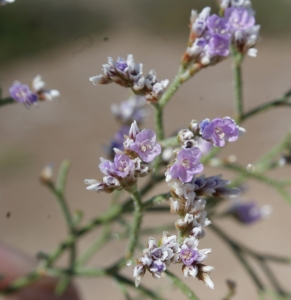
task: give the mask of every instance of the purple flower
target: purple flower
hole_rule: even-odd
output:
[[[200,133],[202,134],[202,138],[207,140],[211,140],[215,146],[222,147],[225,145],[225,140],[231,142],[235,141],[237,140],[239,135],[239,131],[238,127],[232,119],[228,117],[222,118],[224,119],[216,118],[209,122],[209,120],[205,120],[200,123]]]
[[[131,124],[135,119],[137,123],[140,123],[144,121],[147,114],[146,105],[147,103],[145,98],[141,96],[133,96],[127,100],[120,103],[120,105],[114,104],[111,106],[111,110],[115,117],[120,121],[125,124]]]
[[[190,182],[195,174],[202,172],[204,168],[202,164],[201,164],[199,160],[200,160],[202,154],[199,148],[195,147],[191,148],[186,148],[188,149],[183,148],[180,150],[176,158],[176,162],[170,167],[169,171],[168,171],[171,178],[178,178],[183,182]]]
[[[159,277],[162,272],[166,270],[166,266],[165,263],[160,260],[155,260],[157,261],[154,261],[150,267],[150,271],[153,273],[157,273],[155,277]]]
[[[196,147],[197,146],[201,151],[202,153],[202,155],[207,155],[212,149],[213,148],[213,144],[201,138],[198,138],[197,143]]]
[[[22,103],[26,104],[27,106],[31,105],[36,102],[37,102],[38,98],[38,96],[30,90],[30,88],[26,85],[22,84],[18,82],[15,82],[9,89],[11,97],[16,101]]]
[[[120,154],[116,154],[114,160],[114,170],[115,174],[123,178],[130,174],[134,169],[134,162],[126,155]]]
[[[211,57],[220,56],[225,57],[229,55],[230,49],[229,51],[230,45],[230,38],[226,38],[221,36],[222,35],[215,35],[211,37],[209,43],[209,53]]]
[[[101,163],[100,162],[99,167],[102,173],[106,175],[113,175],[114,173],[114,163],[113,163],[109,160],[107,160],[101,157],[101,159],[100,157]]]
[[[124,150],[123,141],[124,143],[124,135],[128,135],[128,134],[130,127],[126,125],[123,125],[120,129],[120,130],[115,133],[114,137],[111,141],[110,145],[105,147],[105,150],[109,156],[109,157],[113,159],[115,155],[114,148],[116,148],[122,151]]]
[[[115,63],[115,67],[118,71],[123,72],[124,72],[124,71],[128,66],[126,60],[125,61],[122,57],[118,57],[116,62]]]
[[[233,206],[229,211],[228,213],[231,213],[236,219],[242,223],[247,224],[247,225],[252,224],[264,218],[270,214],[272,209],[269,205],[266,205],[261,208],[255,203],[253,202],[246,203],[238,202],[233,205]]]
[[[0,6],[4,5],[8,3],[12,3],[16,0],[0,0]]]
[[[231,35],[229,29],[230,31],[230,26],[228,20],[225,18],[220,18],[220,17],[216,15],[211,15],[207,20],[207,26],[209,31],[212,36],[215,35],[219,36],[226,39],[229,39]]]
[[[180,257],[185,265],[188,266],[192,265],[192,264],[198,257],[198,251],[194,249],[191,249],[187,247],[188,248],[181,249],[180,256]]]
[[[155,157],[159,155],[161,152],[161,147],[156,141],[156,137],[155,133],[151,130],[147,129],[144,129],[136,135],[135,141],[130,145],[130,149],[138,154],[143,161],[148,163],[149,162],[153,161]]]
[[[250,28],[255,25],[255,20],[254,16],[250,14],[250,11],[242,7],[231,7],[225,10],[225,17],[228,21],[232,32],[241,31],[243,31]]]
[[[211,10],[210,7],[205,7],[198,16],[192,26],[192,29],[195,34],[199,37],[201,36],[206,28],[206,23],[208,16],[209,18],[210,10]]]

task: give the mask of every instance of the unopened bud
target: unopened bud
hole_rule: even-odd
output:
[[[190,123],[189,125],[189,129],[194,133],[194,135],[199,133],[199,123],[198,121],[193,119]]]
[[[189,129],[182,129],[184,130],[180,130],[178,134],[178,138],[179,142],[183,144],[184,142],[192,139],[194,135],[193,134]]]
[[[136,122],[135,120],[131,125],[129,132],[129,137],[134,140],[135,140],[136,136],[140,131]]]
[[[40,179],[42,183],[47,184],[52,183],[53,169],[52,165],[51,164],[47,164],[45,168],[42,171],[40,175]]]

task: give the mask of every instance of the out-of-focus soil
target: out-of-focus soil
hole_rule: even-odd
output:
[[[173,79],[185,44],[183,40],[142,35],[138,32],[125,28],[119,32],[107,32],[108,41],[96,37],[93,45],[76,54],[72,54],[81,46],[76,44],[30,59],[18,61],[9,67],[0,71],[0,79],[4,95],[8,95],[8,88],[15,79],[27,83],[37,74],[42,75],[48,86],[60,90],[62,97],[52,102],[42,103],[36,108],[27,109],[21,105],[11,105],[0,109],[0,240],[15,246],[34,256],[40,250],[50,252],[66,236],[64,221],[52,195],[38,180],[38,175],[46,163],[53,163],[56,171],[63,158],[68,158],[72,163],[67,188],[67,199],[73,210],[82,209],[85,213],[84,222],[99,214],[108,207],[110,196],[87,191],[83,183],[84,178],[97,178],[101,176],[98,169],[99,157],[104,155],[103,149],[118,128],[118,123],[110,116],[110,105],[127,98],[130,91],[115,85],[94,87],[89,81],[89,77],[100,73],[102,64],[106,62],[107,56],[118,57],[133,53],[137,62],[143,62],[145,72],[155,68],[159,79]],[[218,65],[204,70],[193,79],[185,84],[168,105],[165,112],[165,125],[167,134],[187,125],[191,119],[214,118],[233,114],[233,98],[231,62],[228,60]],[[256,200],[260,204],[271,204],[275,210],[268,219],[253,226],[241,226],[230,220],[221,220],[217,223],[231,235],[252,248],[263,252],[290,256],[291,207],[268,186],[252,182],[244,198]],[[258,58],[246,58],[244,66],[245,110],[261,103],[277,98],[290,87],[291,53],[291,40],[266,40],[259,44]],[[206,262],[216,267],[212,277],[215,284],[214,291],[208,289],[202,283],[190,278],[186,281],[202,300],[221,299],[226,292],[225,279],[233,279],[237,284],[237,294],[234,299],[256,299],[256,291],[250,279],[229,249],[221,240],[208,230],[199,247],[211,247],[213,251]],[[244,124],[247,130],[246,135],[237,142],[229,145],[221,155],[236,154],[241,164],[252,163],[283,137],[290,123],[290,111],[286,108],[266,112]],[[109,278],[76,280],[83,298],[87,300],[104,299],[123,299],[116,285]],[[106,266],[124,254],[125,242],[114,240],[101,250],[91,262],[91,266]],[[144,278],[144,284],[167,290],[168,299],[186,299],[179,291],[174,291],[165,277],[155,282],[148,273]],[[177,216],[168,214],[146,216],[144,226],[174,223]],[[289,288],[291,269],[283,266],[274,266],[284,287]],[[271,174],[279,178],[290,175],[290,166]],[[85,239],[81,246],[80,251],[98,236],[98,230]],[[144,126],[153,128],[152,115]],[[131,277],[132,267],[128,267],[124,273]],[[223,172],[222,170],[209,170],[211,174]],[[233,178],[233,174],[224,172],[226,177]],[[167,187],[163,185],[158,191],[166,191]],[[173,270],[179,274],[180,270],[174,266]],[[11,214],[8,219],[7,212]]]

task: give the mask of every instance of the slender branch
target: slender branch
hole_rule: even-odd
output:
[[[212,223],[209,227],[223,239],[231,249],[240,262],[252,279],[254,283],[260,291],[261,290],[265,290],[265,288],[263,284],[251,266],[241,253],[241,250],[237,243],[236,243],[231,239],[218,227]]]
[[[188,298],[186,299],[193,300],[199,300],[199,299],[189,287],[180,279],[175,275],[169,271],[167,269],[165,272],[167,276],[171,279],[172,283],[179,289],[180,289],[183,294]]]
[[[119,280],[120,279],[115,278],[115,283],[116,281],[117,285],[122,293],[126,300],[132,300],[132,299],[128,292],[124,283]]]
[[[144,295],[149,297],[150,298],[154,300],[165,300],[164,298],[152,291],[142,285],[139,285],[138,290],[144,294]],[[124,276],[119,274],[113,274],[112,276],[117,280],[120,282],[125,284],[129,286],[134,288],[135,290],[135,283],[131,280]]]
[[[255,179],[264,183],[274,188],[287,202],[291,204],[291,196],[288,192],[284,187],[284,182],[281,182],[277,180],[273,179],[258,172],[248,172],[245,168],[235,164],[224,164],[223,166],[228,169],[235,171],[239,173],[244,177],[241,178],[245,178],[249,177]]]
[[[64,192],[68,173],[70,165],[69,161],[64,160],[59,170],[58,178],[56,187],[53,182],[48,182],[47,185],[55,196],[63,214],[67,224],[68,228],[70,234],[75,235],[75,223],[68,206],[64,196]],[[71,243],[70,248],[70,252],[69,271],[71,274],[62,276],[55,290],[57,295],[61,295],[67,288],[70,283],[72,274],[74,269],[76,257],[76,250],[75,241]]]
[[[181,74],[185,71],[183,67],[180,67],[176,76],[168,88],[164,93],[162,97],[159,101],[160,107],[162,108],[168,103],[171,98],[176,92],[181,85],[181,77],[180,79]]]
[[[269,166],[272,159],[281,153],[288,147],[289,147],[291,140],[291,127],[290,127],[287,132],[282,141],[278,144],[273,147],[273,148],[260,158],[256,164],[258,169],[261,171],[265,171]]]
[[[17,103],[14,99],[10,98],[4,98],[6,99],[1,99],[0,102],[0,107],[8,104],[12,104]]]
[[[131,227],[128,245],[127,250],[127,258],[130,259],[133,257],[134,251],[138,243],[138,237],[141,224],[143,215],[143,204],[141,201],[141,196],[139,191],[136,186],[135,189],[132,193],[131,196],[133,200],[134,204],[134,210],[133,219]]]
[[[177,136],[173,136],[173,137],[168,138],[161,141],[160,142],[160,143],[163,148],[170,147],[177,147],[179,144]]]
[[[275,276],[272,271],[266,263],[264,259],[260,259],[262,260],[258,260],[258,262],[264,272],[268,278],[273,287],[279,295],[284,296],[286,296],[287,295],[285,291],[283,289]]]
[[[243,94],[242,89],[243,91],[242,82],[242,73],[241,66],[243,59],[243,55],[239,52],[233,47],[232,46],[233,66],[234,81],[235,95],[235,102],[234,100],[235,107],[236,119],[239,123],[240,122],[243,114]]]
[[[286,93],[282,98],[265,103],[258,106],[245,113],[241,116],[241,121],[244,121],[251,117],[256,115],[259,113],[264,112],[274,107],[286,107],[291,106],[291,103],[287,102],[286,102],[290,96],[286,96]]]
[[[161,141],[164,139],[164,134],[163,117],[163,109],[159,103],[159,102],[155,104],[154,103],[155,113],[155,124],[157,136],[158,140]]]
[[[105,243],[109,239],[110,235],[110,231],[111,227],[109,224],[105,224],[101,233],[97,240],[93,243],[79,259],[77,263],[78,266],[83,265],[87,263],[91,258]]]

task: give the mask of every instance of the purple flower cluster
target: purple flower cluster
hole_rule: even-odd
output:
[[[256,57],[257,53],[257,49],[254,48],[257,42],[259,35],[260,25],[255,25],[255,19],[254,14],[252,10],[241,7],[230,7],[225,10],[225,18],[227,19],[230,26],[230,30],[232,34],[232,38],[235,45],[238,51],[244,54],[246,53],[250,56]]]
[[[114,148],[118,149],[122,151],[124,150],[123,144],[124,140],[124,136],[127,135],[130,129],[130,126],[126,125],[123,125],[115,134],[109,146],[104,147],[107,154],[110,159],[114,159],[115,153]]]
[[[145,176],[153,170],[148,163],[152,162],[156,156],[160,155],[161,151],[161,146],[156,141],[156,135],[152,130],[146,129],[140,131],[135,121],[134,121],[129,130],[128,136],[124,136],[123,147],[124,147],[124,151],[114,148],[115,154],[113,163],[112,161],[102,158],[99,167],[101,171],[105,176],[101,182],[93,179],[86,179],[84,184],[89,184],[88,190],[94,190],[98,192],[103,191],[110,193],[114,190],[123,188],[128,189],[135,183],[138,177]]]
[[[238,4],[232,6],[229,1],[221,1],[221,5],[226,7],[224,18],[217,15],[210,15],[210,7],[207,7],[202,10],[200,14],[193,10],[190,19],[191,22],[190,27],[191,28],[189,42],[190,45],[187,49],[183,57],[183,62],[187,65],[191,62],[197,63],[201,66],[206,66],[210,64],[215,64],[225,57],[229,56],[231,42],[233,41],[238,51],[244,54],[247,53],[251,56],[256,56],[257,50],[253,48],[257,42],[260,26],[256,25],[252,10],[245,8],[248,5]],[[247,1],[240,1],[241,3],[245,3]],[[231,1],[235,3],[239,1]]]
[[[147,111],[146,106],[147,103],[145,98],[141,96],[137,96],[135,95],[124,101],[119,104],[121,105],[114,104],[111,106],[111,110],[113,114],[117,119],[119,121],[123,124],[127,124],[126,125],[130,124],[135,120],[138,124],[143,123],[147,115]]]
[[[210,15],[210,7],[207,7],[202,10],[200,14],[193,10],[191,14],[191,19],[190,46],[188,47],[184,56],[184,61],[186,62],[193,61],[200,64],[205,65],[213,64],[222,58],[228,56],[230,52],[231,35],[230,28],[229,24],[227,20],[216,15]]]
[[[183,148],[179,150],[175,160],[174,164],[171,165],[167,171],[167,181],[171,180],[173,178],[177,178],[179,179],[183,182],[190,182],[193,178],[194,175],[202,172],[204,168],[202,164],[201,164],[199,160],[200,160],[202,154],[200,149],[197,147],[193,147],[191,148]]]
[[[103,65],[103,70],[104,74],[91,77],[90,80],[94,85],[101,84],[105,84],[109,83],[114,82],[124,87],[130,87],[135,94],[144,96],[147,100],[154,103],[162,96],[169,81],[168,80],[158,81],[154,70],[151,70],[144,78],[142,70],[142,64],[137,64],[135,63],[132,55],[128,55],[127,61],[119,56],[116,62],[110,56],[108,59],[108,64]]]
[[[260,220],[265,218],[270,214],[272,210],[271,206],[267,205],[265,205],[261,208],[254,202],[242,203],[244,202],[236,201],[238,202],[234,203],[227,213],[227,214],[231,214],[233,216],[241,223],[248,225],[255,223]]]
[[[228,117],[223,118],[216,118],[211,121],[209,119],[205,119],[199,123],[199,132],[202,138],[208,141],[213,143],[214,146],[221,147],[225,146],[225,141],[232,142],[236,141],[241,133],[245,132],[245,130],[237,125],[234,120]]]
[[[12,98],[16,101],[24,104],[28,107],[32,105],[37,103],[38,101],[47,100],[51,100],[55,97],[59,96],[61,94],[56,90],[45,90],[44,88],[45,84],[42,80],[40,74],[33,79],[31,89],[28,85],[22,84],[19,82],[14,82],[14,84],[10,87],[9,91]]]
[[[0,6],[10,3],[12,3],[16,0],[0,0]]]
[[[133,273],[137,287],[147,270],[150,272],[154,278],[160,278],[162,273],[169,267],[171,263],[182,264],[182,270],[185,277],[191,276],[203,281],[207,286],[213,289],[214,286],[209,274],[214,268],[210,266],[206,266],[202,264],[203,260],[207,258],[207,254],[211,252],[211,249],[204,249],[200,250],[197,248],[199,241],[194,237],[187,238],[181,245],[177,243],[177,239],[175,235],[171,235],[164,231],[163,237],[159,246],[154,238],[149,238],[148,243],[148,248],[144,249],[142,255],[138,260]]]
[[[220,7],[224,10],[230,7],[236,7],[251,8],[251,1],[249,0],[219,0]]]

